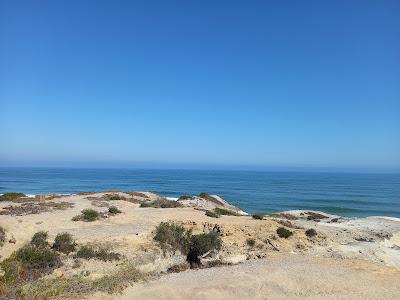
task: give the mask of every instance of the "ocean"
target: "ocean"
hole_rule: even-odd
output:
[[[261,171],[230,171],[183,170],[129,169],[82,169],[60,168],[0,168],[0,193],[11,191],[23,192],[27,194],[50,193],[75,193],[83,191],[123,190],[148,191],[153,191],[163,196],[170,197],[178,197],[183,194],[194,195],[204,191],[212,194],[216,194],[220,196],[250,213],[260,212],[267,213],[295,209],[316,210],[346,216],[368,216],[375,215],[400,217],[400,174],[362,174],[318,172],[283,172]]]

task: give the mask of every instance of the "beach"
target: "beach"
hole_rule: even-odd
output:
[[[5,260],[22,247],[28,244],[36,232],[45,231],[48,235],[48,241],[53,241],[58,234],[66,232],[72,236],[78,249],[85,245],[103,248],[119,256],[118,260],[84,259],[76,257],[76,250],[60,256],[62,264],[36,281],[43,283],[66,280],[84,274],[84,282],[95,281],[119,272],[121,268],[134,266],[135,271],[142,275],[133,279],[121,279],[122,285],[106,291],[91,289],[80,291],[67,290],[59,296],[64,298],[95,297],[101,299],[128,299],[136,297],[147,299],[183,299],[190,294],[195,299],[212,299],[253,297],[257,299],[302,298],[316,299],[321,295],[334,299],[377,298],[370,290],[373,282],[375,293],[380,293],[386,299],[396,299],[400,294],[397,286],[391,283],[400,282],[400,219],[384,217],[348,218],[312,211],[288,211],[256,219],[216,195],[188,196],[175,200],[168,200],[150,192],[131,192],[113,191],[108,192],[67,195],[51,195],[0,202],[0,225],[5,231],[5,241],[0,250],[1,259]],[[163,248],[154,240],[156,229],[163,222],[172,223],[191,230],[193,235],[217,231],[222,246],[201,258],[201,266],[189,269],[186,256],[181,253]],[[100,212],[100,218],[90,222],[77,218],[85,208]],[[207,216],[205,212],[219,209],[229,211],[232,215],[220,215],[216,218]],[[150,206],[158,201],[163,204],[179,203],[179,207],[163,208]],[[280,237],[277,231],[281,226],[292,233],[288,238]],[[108,213],[111,206],[122,212],[115,215]],[[26,293],[32,296],[35,292],[30,282]],[[181,286],[180,293],[174,293],[176,286]],[[308,235],[310,229],[315,230],[313,234]]]

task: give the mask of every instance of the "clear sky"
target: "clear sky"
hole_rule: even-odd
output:
[[[400,1],[110,1],[32,1],[0,0],[0,165],[93,164],[175,164],[385,168],[400,169]]]

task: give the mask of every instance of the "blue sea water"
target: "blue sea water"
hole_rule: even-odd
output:
[[[269,213],[293,209],[302,209],[317,210],[345,216],[361,216],[380,215],[400,217],[400,174],[363,174],[315,172],[282,172],[260,171],[240,171],[172,170],[132,169],[81,169],[59,168],[0,168],[0,193],[11,191],[20,191],[28,194],[49,193],[76,193],[82,191],[120,190],[153,191],[163,196],[178,197],[183,194],[189,194],[193,195],[205,191],[211,194],[217,194],[250,213],[259,212]]]

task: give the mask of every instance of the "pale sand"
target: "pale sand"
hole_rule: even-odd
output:
[[[114,296],[99,294],[90,299],[103,300],[119,299],[124,300],[139,299],[143,300],[150,299],[166,300],[171,299],[181,300],[224,299],[387,299],[400,299],[400,273],[391,268],[379,267],[362,262],[354,261],[341,264],[331,259],[316,259],[311,256],[291,256],[287,257],[246,262],[239,265],[188,271],[181,273],[167,275],[157,280],[127,288],[122,295]]]

